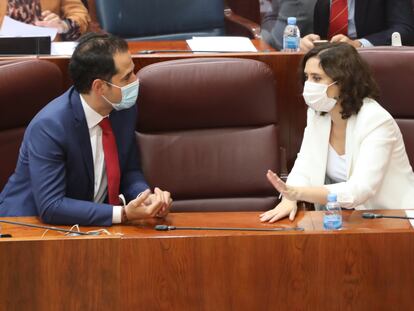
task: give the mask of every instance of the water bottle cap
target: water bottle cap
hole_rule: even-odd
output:
[[[333,193],[329,193],[327,197],[327,201],[330,202],[336,202],[337,200],[337,194]]]
[[[288,23],[288,25],[296,25],[297,20],[296,17],[288,17],[287,21]]]

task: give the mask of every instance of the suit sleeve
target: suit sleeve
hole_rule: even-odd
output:
[[[388,0],[386,4],[386,22],[385,20],[386,27],[383,31],[367,35],[362,38],[369,40],[373,45],[391,45],[391,37],[392,33],[396,32],[400,33],[403,45],[414,45],[414,17],[413,8],[411,0]]]
[[[106,204],[102,204],[66,197],[66,170],[71,169],[66,166],[65,154],[64,131],[61,126],[54,121],[50,120],[44,120],[33,124],[30,129],[30,137],[28,147],[28,158],[30,175],[34,198],[38,211],[39,215],[43,221],[50,224],[81,225],[87,225],[110,226],[112,223],[112,216],[113,206]]]
[[[342,207],[353,208],[364,203],[376,194],[380,187],[390,161],[392,151],[394,145],[397,140],[397,128],[393,119],[387,119],[369,131],[367,135],[362,139],[359,152],[352,174],[347,182],[328,185],[324,185],[329,191],[337,194]]]

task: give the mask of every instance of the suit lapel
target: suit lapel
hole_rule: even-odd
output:
[[[315,139],[313,142],[313,150],[314,154],[313,158],[316,159],[317,163],[310,163],[313,170],[313,174],[311,174],[312,184],[317,185],[323,185],[325,182],[326,171],[328,151],[329,144],[329,140],[331,125],[331,119],[329,115],[325,115],[327,116],[318,117],[317,124],[315,127],[316,131]]]
[[[346,129],[346,142],[345,146],[346,162],[346,169],[347,179],[350,179],[349,178],[352,173],[352,167],[353,169],[352,163],[354,151],[354,134],[353,134],[355,130],[356,117],[357,116],[353,115],[348,119]]]
[[[89,131],[86,120],[83,108],[80,99],[79,93],[73,90],[70,95],[70,101],[74,113],[75,125],[76,137],[79,143],[79,147],[88,176],[92,185],[94,184],[94,180],[93,159]]]
[[[328,157],[329,141],[331,129],[331,123],[332,125],[331,117],[328,115],[323,118],[324,119],[324,123],[321,127],[322,132],[321,130],[320,136],[322,140],[321,142],[322,142],[320,146],[321,150],[321,163],[322,169],[319,171],[323,173],[319,176],[320,183],[319,181],[319,184],[323,184],[325,183],[326,173],[327,161]]]

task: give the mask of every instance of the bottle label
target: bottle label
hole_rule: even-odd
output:
[[[336,230],[341,228],[342,226],[342,216],[339,214],[332,214],[328,215],[324,215],[323,222],[324,229],[331,230]]]
[[[291,36],[293,37],[286,37],[285,40],[285,47],[286,49],[297,50],[299,47],[299,38],[297,37]]]

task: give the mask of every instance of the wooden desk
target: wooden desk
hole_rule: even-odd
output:
[[[295,222],[283,221],[273,225],[259,223],[257,212],[234,213],[172,213],[163,221],[141,222],[135,225],[108,227],[109,232],[125,234],[121,236],[79,237],[65,237],[55,232],[49,232],[42,239],[43,230],[2,225],[4,233],[12,233],[14,238],[0,240],[0,310],[234,310],[411,310],[414,287],[414,275],[411,271],[414,260],[414,232],[408,221],[383,219],[363,220],[360,212],[344,212],[344,230],[333,232],[322,230],[322,214],[318,212],[299,213]],[[179,226],[279,227],[300,226],[306,228],[304,232],[181,231],[159,232],[152,229],[156,222]],[[15,220],[39,223],[36,218],[20,218]],[[403,215],[404,211],[387,211],[383,214]]]

